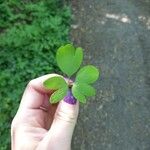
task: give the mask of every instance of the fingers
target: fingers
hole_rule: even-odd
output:
[[[58,106],[56,111],[54,119],[50,129],[45,137],[39,146],[39,150],[41,148],[50,149],[54,149],[69,150],[71,145],[71,141],[72,137],[76,122],[77,122],[78,113],[79,109],[79,104],[78,102],[74,105],[69,104],[63,101],[61,101]]]
[[[77,101],[77,103],[73,105],[69,104],[64,101],[61,101],[58,105],[57,109],[55,113],[54,119],[50,129],[44,138],[39,145],[39,149],[54,149],[69,150],[70,148],[72,136],[74,130],[78,115],[79,108],[79,104]],[[48,94],[50,95],[53,91],[48,90],[44,88],[43,83],[45,80],[51,77],[56,76],[56,74],[50,74],[35,79],[30,82],[27,87],[23,95],[20,106],[19,110],[32,109],[39,109],[42,104],[44,103],[45,99],[48,101]]]
[[[45,89],[43,85],[43,82],[47,79],[57,75],[58,76],[60,75],[54,74],[47,74],[49,75],[45,75],[41,77],[31,80],[27,86],[22,98],[20,106],[21,108],[25,108],[36,109],[38,108],[44,103],[44,104],[47,103],[48,106],[48,98],[47,94],[51,94],[53,91]],[[47,100],[47,102],[45,102],[44,101],[46,98]]]

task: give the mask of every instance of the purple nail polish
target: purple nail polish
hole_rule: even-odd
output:
[[[67,94],[64,98],[64,101],[68,103],[73,105],[76,104],[76,100],[72,94],[71,90],[69,89]]]

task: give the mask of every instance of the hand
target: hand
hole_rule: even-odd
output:
[[[31,81],[30,82],[26,88],[21,101],[20,106],[17,113],[12,122],[11,131],[11,136],[12,150],[66,150],[70,150],[71,148],[71,142],[72,136],[77,119],[79,106],[78,102],[74,105],[69,104],[65,102],[62,100],[59,104],[51,105],[49,102],[49,98],[53,91],[47,90],[43,87],[43,81],[44,81],[49,78],[54,76],[54,74],[50,74],[38,78]]]

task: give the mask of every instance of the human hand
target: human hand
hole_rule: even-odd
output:
[[[72,105],[67,103],[62,100],[59,104],[51,105],[49,102],[49,97],[52,93],[54,91],[46,90],[43,86],[43,82],[47,79],[57,74],[50,74],[32,80],[28,85],[26,88],[24,93],[17,113],[12,122],[11,131],[11,144],[12,150],[66,150],[70,150],[71,148],[71,142],[72,136],[77,119],[79,107],[79,103],[77,102],[76,104]]]

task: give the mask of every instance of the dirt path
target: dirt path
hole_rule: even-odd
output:
[[[85,49],[86,56],[85,57],[85,64],[93,64],[101,69],[101,77],[96,85],[97,91],[96,97],[89,100],[85,106],[81,106],[80,116],[73,140],[73,150],[149,150],[150,148],[150,91],[150,0],[76,0],[72,0],[73,10],[75,18],[72,27],[72,41]]]

